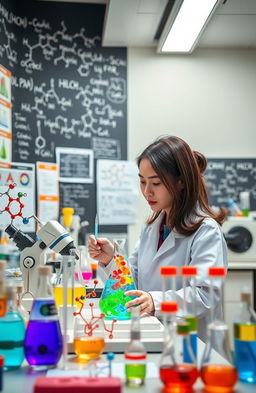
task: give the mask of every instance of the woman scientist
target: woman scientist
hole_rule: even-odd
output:
[[[221,318],[221,285],[216,281],[214,288],[214,305],[210,304],[208,267],[227,267],[227,252],[226,245],[220,226],[227,215],[223,209],[218,213],[213,212],[209,206],[203,175],[207,165],[206,158],[201,154],[192,150],[186,142],[176,136],[167,136],[158,139],[147,147],[139,156],[137,160],[139,171],[140,187],[143,195],[153,212],[151,217],[143,228],[134,252],[130,257],[128,261],[131,267],[138,290],[125,292],[128,296],[138,296],[126,304],[127,308],[139,304],[140,311],[158,315],[162,299],[160,266],[194,266],[198,268],[198,274],[196,282],[196,311],[198,319],[198,336],[205,341],[206,335],[206,327],[210,320],[210,308],[214,307],[213,314],[214,318]],[[114,247],[108,239],[89,236],[88,249],[90,257],[98,260],[107,274],[110,270],[110,263],[113,257]],[[176,297],[179,303],[179,315],[182,315],[183,297],[182,281],[179,275],[176,280]],[[186,293],[188,311],[192,311],[192,288],[188,286]],[[173,301],[172,292],[166,290],[166,300]]]

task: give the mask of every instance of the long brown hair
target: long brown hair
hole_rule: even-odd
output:
[[[211,217],[221,225],[226,217],[227,213],[225,209],[220,209],[219,213],[213,212],[208,203],[208,199],[205,182],[203,174],[207,166],[207,161],[204,155],[198,152],[192,150],[186,142],[180,138],[175,136],[161,137],[151,144],[138,156],[137,160],[138,168],[142,159],[148,159],[156,173],[171,195],[173,200],[170,212],[167,218],[167,225],[183,235],[188,236],[195,232],[199,227],[205,217]],[[146,223],[150,224],[154,222],[161,212],[154,213]],[[182,189],[176,186],[180,179],[182,183]]]

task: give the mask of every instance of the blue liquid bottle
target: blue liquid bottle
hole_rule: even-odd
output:
[[[24,350],[25,348],[25,356],[27,361],[31,367],[39,369],[43,368],[54,367],[58,362],[62,353],[62,335],[58,318],[56,305],[53,297],[52,290],[49,278],[51,274],[51,266],[39,266],[39,284],[35,300],[34,300],[26,332]]]
[[[25,325],[23,320],[21,316],[17,310],[16,298],[17,296],[16,287],[10,286],[6,288],[7,298],[7,312],[4,317],[0,318],[0,352],[4,357],[4,370],[11,370],[20,367],[24,359],[24,349]]]
[[[254,311],[251,307],[251,298],[250,294],[245,292],[241,294],[241,300],[240,309],[238,314],[235,318],[234,325],[234,346],[235,364],[238,370],[238,374],[240,382],[251,383],[256,383],[256,315]]]

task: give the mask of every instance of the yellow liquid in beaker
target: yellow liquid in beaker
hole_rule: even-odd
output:
[[[74,350],[80,360],[89,360],[94,358],[98,358],[102,352],[105,346],[105,342],[103,337],[87,336],[83,337],[79,337],[74,339]]]
[[[63,287],[61,286],[57,286],[55,287],[54,288],[54,296],[56,303],[57,306],[59,306],[63,305]],[[79,286],[75,287],[74,286],[74,305],[79,308],[81,305],[79,302],[75,301],[76,298],[80,298],[80,296],[84,296],[86,295],[86,291],[85,287]],[[67,291],[67,303],[68,305],[72,305],[72,288],[68,288]]]

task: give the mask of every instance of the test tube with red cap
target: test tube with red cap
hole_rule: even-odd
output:
[[[233,391],[234,385],[236,384],[238,377],[237,371],[234,365],[229,343],[228,334],[228,327],[222,319],[214,319],[214,315],[213,312],[216,306],[214,300],[214,288],[221,293],[222,282],[227,272],[224,267],[212,267],[208,269],[208,275],[211,281],[210,286],[210,296],[211,322],[208,326],[207,331],[207,340],[201,363],[201,379],[205,385],[203,389],[207,392],[229,393]],[[221,355],[216,362],[216,350]],[[221,294],[219,300],[221,303]]]
[[[198,372],[195,363],[191,364],[186,363],[183,359],[182,344],[184,337],[188,338],[189,332],[189,326],[186,321],[176,322],[176,313],[178,310],[178,302],[165,302],[167,301],[161,303],[161,312],[166,315],[165,333],[165,337],[162,354],[160,360],[160,369],[159,367],[160,378],[164,385],[166,391],[185,392],[191,392],[191,389],[198,376]],[[188,341],[188,347],[193,358],[192,350]]]
[[[162,278],[162,289],[163,297],[162,295],[162,300],[164,303],[166,299],[165,298],[166,291],[169,289],[173,291],[173,297],[176,301],[176,278],[178,271],[176,266],[162,266],[160,269],[160,274]],[[168,286],[170,278],[171,279],[170,286],[169,284]]]
[[[197,358],[197,328],[196,305],[196,284],[197,268],[193,266],[181,266],[181,272],[183,288],[183,314],[185,319],[189,325],[189,329],[190,333],[189,335],[189,339],[193,353],[195,358]],[[184,361],[190,363],[194,362],[190,355],[186,345],[187,340],[184,337],[183,346]],[[191,288],[191,293],[192,299],[191,310],[188,309],[188,297],[189,285]]]

